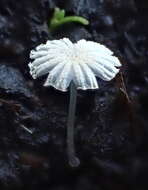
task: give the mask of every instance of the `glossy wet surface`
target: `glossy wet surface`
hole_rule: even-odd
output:
[[[147,127],[148,119],[148,48],[148,42],[147,38],[148,34],[147,20],[148,14],[148,4],[146,0],[130,0],[126,1],[118,0],[53,0],[19,1],[1,0],[0,3],[0,185],[2,190],[13,189],[65,190],[113,190],[122,190],[129,189],[140,190],[147,189],[148,161],[148,131]],[[42,86],[45,78],[34,80],[30,77],[28,67],[30,50],[48,39],[58,39],[63,37],[69,37],[72,41],[76,41],[82,38],[102,43],[114,51],[121,61],[123,65],[121,72],[113,81],[107,82],[98,81],[100,85],[100,89],[96,91],[79,91],[78,94],[76,120],[75,135],[75,141],[77,154],[81,161],[81,166],[77,169],[73,169],[68,166],[66,151],[66,126],[69,98],[69,93],[62,93],[52,88],[46,88]],[[73,23],[61,27],[52,33],[48,31],[48,22],[52,15],[55,5],[66,10],[67,15],[79,15],[87,18],[90,22],[90,26],[84,26],[79,24]],[[24,126],[31,130],[32,134],[24,130]]]

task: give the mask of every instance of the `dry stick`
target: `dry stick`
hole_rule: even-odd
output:
[[[75,116],[76,104],[77,94],[77,90],[73,82],[72,82],[70,86],[70,97],[69,110],[67,126],[67,149],[68,159],[70,166],[74,167],[78,167],[80,163],[79,159],[75,156],[74,138],[74,126]]]

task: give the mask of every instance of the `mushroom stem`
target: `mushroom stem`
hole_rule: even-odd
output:
[[[67,126],[67,149],[68,159],[70,166],[74,167],[78,167],[80,163],[79,159],[75,156],[74,138],[74,128],[75,114],[76,106],[77,94],[77,90],[73,82],[71,82],[70,87],[70,97],[69,110]]]

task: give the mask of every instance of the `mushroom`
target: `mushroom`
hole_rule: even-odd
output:
[[[43,75],[48,74],[48,76],[44,84],[45,87],[52,86],[58,90],[62,91],[66,91],[70,85],[70,97],[69,112],[67,126],[67,152],[69,164],[73,167],[77,167],[80,163],[79,159],[76,157],[74,145],[74,122],[76,105],[77,89],[87,90],[88,89],[99,89],[98,83],[96,77],[98,77],[105,81],[109,81],[113,79],[119,71],[121,64],[118,58],[113,55],[113,52],[103,45],[99,43],[91,41],[87,41],[83,39],[78,41],[77,43],[72,43],[68,38],[64,38],[59,40],[49,40],[44,44],[39,45],[35,49],[30,52],[30,58],[35,60],[29,63],[30,73],[34,79],[35,79]]]

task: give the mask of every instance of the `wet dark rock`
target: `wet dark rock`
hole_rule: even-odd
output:
[[[10,67],[3,64],[1,64],[0,67],[0,88],[4,90],[5,90],[6,93],[16,95],[14,94],[18,94],[22,95],[21,94],[27,97],[31,97],[31,92],[27,86],[27,84],[23,76],[20,71],[15,68]]]
[[[107,88],[108,84],[106,87],[104,85],[104,90],[100,89],[100,93],[98,90],[98,96],[95,97],[95,104],[94,111],[90,113],[89,118],[88,117],[86,128],[84,132],[82,130],[83,143],[81,144],[85,144],[84,148],[87,153],[88,154],[92,156],[96,156],[100,158],[102,157],[105,158],[109,158],[108,159],[113,157],[119,156],[119,154],[124,155],[128,150],[129,146],[124,146],[127,144],[126,143],[130,142],[130,116],[127,110],[129,109],[126,104],[126,100],[123,101],[120,94],[117,96],[118,92],[116,91],[108,91]],[[122,106],[122,110],[120,110],[121,108]]]
[[[126,189],[143,190],[148,186],[146,177],[148,169],[147,163],[148,153],[147,147],[148,141],[147,119],[148,107],[147,95],[148,73],[147,64],[148,58],[148,47],[147,38],[148,28],[145,20],[147,17],[147,2],[144,0],[140,1],[102,0],[41,0],[19,1],[1,0],[0,5],[0,115],[0,189],[35,189],[56,190],[60,189],[64,190],[69,189],[77,190],[82,189],[103,189],[107,190]],[[40,43],[44,43],[48,39],[58,39],[63,37],[69,37],[73,42],[82,39],[93,40],[97,42],[102,43],[113,50],[120,59],[123,65],[122,70],[123,75],[122,80],[120,75],[114,80],[108,83],[98,80],[101,89],[94,91],[78,92],[78,100],[76,116],[75,135],[76,152],[81,161],[80,167],[74,170],[68,166],[66,151],[66,128],[69,97],[69,92],[65,93],[60,92],[52,88],[43,88],[44,77],[37,80],[32,80],[28,67],[30,50]],[[79,15],[89,19],[90,23],[87,27],[76,23],[71,23],[62,26],[55,31],[50,33],[48,29],[48,23],[53,13],[55,6],[66,9],[66,15]]]
[[[1,32],[0,36],[1,44],[0,48],[1,54],[1,59],[7,62],[7,63],[17,65],[17,67],[22,68],[24,72],[24,68],[28,61],[28,57],[29,49],[34,47],[38,44],[34,44],[37,42],[38,43],[44,42],[49,38],[49,34],[47,26],[47,16],[48,16],[50,12],[49,10],[49,6],[47,6],[45,1],[35,1],[37,2],[29,1],[21,1],[17,4],[13,4],[11,1],[7,0],[8,1],[1,1],[0,12],[0,28]],[[44,11],[39,11],[42,10]]]
[[[126,2],[121,0],[116,0],[110,1],[112,0],[107,0],[107,2],[110,6],[107,7],[109,10],[111,7],[114,8],[115,12],[117,10],[122,11],[122,14],[126,14],[127,11],[128,13],[129,14],[135,12],[136,12],[137,9],[136,4],[134,0],[130,0]]]
[[[122,176],[123,178],[125,174],[126,176],[126,172],[124,167],[119,163],[108,160],[101,160],[95,157],[94,156],[93,161],[92,159],[94,165],[100,169],[103,174],[104,172],[104,175],[109,176],[113,177],[112,176],[116,177],[114,176],[118,177],[117,176],[122,178]]]
[[[75,42],[82,39],[90,40],[92,37],[90,33],[82,26],[77,24],[69,23],[71,24],[67,24],[62,26],[57,30],[54,32],[53,37],[57,39],[64,38],[62,37],[67,37],[71,39],[74,43]],[[66,31],[65,29],[66,27]]]
[[[101,1],[97,0],[99,1],[95,0],[94,1],[88,0],[79,0],[81,1],[77,0],[66,0],[64,4],[64,8],[68,11],[75,13],[76,15],[80,15],[84,17],[89,18],[90,15],[95,13],[96,15],[97,11],[97,10]]]
[[[19,176],[19,170],[17,168],[18,166],[17,165],[18,157],[17,153],[9,151],[11,152],[7,153],[3,153],[3,155],[1,152],[0,167],[0,180],[1,188],[4,189],[20,188],[22,187],[21,180]]]

